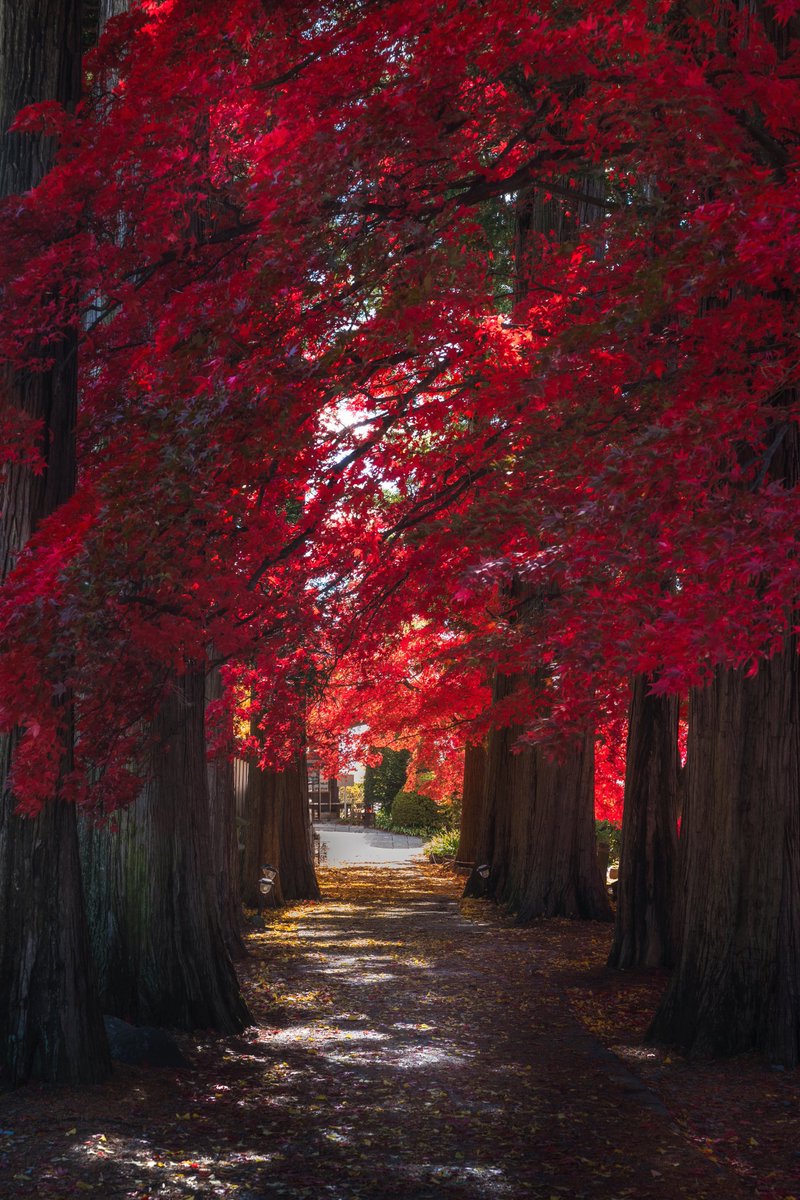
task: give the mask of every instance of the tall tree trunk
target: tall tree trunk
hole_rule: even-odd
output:
[[[677,835],[680,768],[678,744],[679,697],[649,695],[650,679],[641,675],[633,679],[629,710],[621,852],[615,934],[608,965],[617,968],[672,966],[676,956],[680,918],[677,879],[678,840]]]
[[[563,762],[549,759],[539,747],[531,748],[529,769],[534,796],[533,800],[526,885],[518,910],[518,919],[523,921],[539,917],[562,916],[600,920],[611,920],[610,907],[597,857],[594,810],[594,734],[588,730]]]
[[[18,818],[7,784],[15,743],[14,735],[0,738],[0,1053],[11,1082],[21,1083],[33,1076],[64,1083],[95,1082],[110,1074],[110,1060],[92,976],[78,854],[75,810],[57,799],[50,800],[35,819]],[[79,99],[81,16],[78,0],[23,0],[0,7],[0,197],[24,192],[36,186],[51,165],[52,142],[38,135],[6,133],[14,112],[29,102],[54,99],[71,106]],[[41,476],[14,465],[5,469],[0,521],[0,581],[4,580],[37,525],[73,493],[75,477],[74,433],[77,398],[75,339],[66,338],[54,351],[55,362],[50,372],[25,375],[5,373],[2,384],[19,408],[42,422],[42,455],[46,465]],[[71,731],[64,738],[64,769],[71,766]]]
[[[800,1061],[800,666],[795,637],[787,637],[784,648],[748,679],[743,672],[719,668],[710,687],[692,692],[685,797],[681,834],[686,915],[679,961],[648,1035],[657,1042],[672,1044],[691,1056],[726,1055],[754,1049],[762,1051],[769,1062],[795,1067]]]
[[[246,952],[241,933],[240,871],[236,817],[236,801],[234,783],[234,764],[231,758],[224,756],[208,761],[208,783],[210,810],[210,842],[212,857],[212,873],[216,889],[217,903],[224,940],[229,953],[234,960],[246,957]],[[206,689],[207,701],[221,697],[221,677],[218,667],[208,672]]]
[[[597,861],[594,825],[593,738],[588,732],[574,752],[563,762],[549,760],[540,746],[516,747],[521,730],[513,726],[490,731],[487,749],[482,829],[478,841],[477,861],[490,867],[488,879],[483,881],[476,870],[469,879],[464,895],[485,895],[509,907],[520,920],[557,916],[603,920],[610,919],[610,908]],[[514,691],[515,678],[498,674],[494,684],[494,700],[500,700]]]
[[[92,831],[86,847],[88,899],[105,1003],[110,1012],[137,1022],[187,1029],[212,1028],[224,1032],[239,1032],[250,1020],[227,949],[220,916],[211,842],[210,806],[205,745],[205,672],[199,667],[174,680],[154,724],[151,778],[131,810],[120,815],[118,832]]]
[[[312,839],[308,797],[308,775],[306,753],[304,748],[297,755],[293,765],[282,773],[283,797],[281,819],[279,871],[285,900],[319,899],[320,893],[314,867]]]
[[[680,957],[649,1034],[655,1041],[673,1044],[691,1056],[726,1055],[754,1049],[762,1051],[769,1062],[793,1067],[800,1063],[800,663],[796,636],[789,632],[797,617],[789,613],[783,646],[750,677],[743,671],[717,667],[712,685],[692,691],[681,831],[681,851],[685,913]],[[800,482],[800,427],[787,421],[770,453],[769,472],[773,485],[795,490]],[[796,405],[796,394],[788,391],[782,398],[783,406]]]
[[[306,754],[300,750],[291,766],[282,771],[262,770],[251,764],[247,800],[247,824],[243,887],[244,902],[252,908],[259,904],[258,881],[262,865],[269,864],[278,870],[279,878],[270,900],[273,904],[296,899],[318,899],[320,894],[314,867],[309,813]]]
[[[284,902],[280,874],[280,842],[282,798],[281,773],[270,769],[263,770],[252,762],[249,767],[247,790],[245,798],[245,846],[242,871],[242,895],[245,905],[255,908],[265,903],[259,892],[258,882],[264,865],[269,865],[279,872],[268,901],[270,906],[279,906]]]
[[[67,1084],[97,1083],[109,1075],[111,1067],[92,966],[83,896],[74,806],[59,800],[49,801],[35,819],[15,816],[13,796],[6,792],[0,801],[0,1059],[12,1084],[21,1084],[32,1078]],[[0,738],[0,769],[5,777],[10,766],[13,738]]]
[[[476,860],[483,810],[485,773],[486,769],[486,750],[483,744],[468,744],[465,748],[460,832],[457,859],[463,863],[474,864]]]

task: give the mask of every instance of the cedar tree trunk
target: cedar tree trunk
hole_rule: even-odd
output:
[[[677,949],[679,923],[677,873],[678,840],[677,832],[680,768],[678,745],[679,696],[649,696],[650,680],[641,674],[633,680],[629,710],[621,852],[615,934],[608,965],[617,968],[672,966]]]
[[[20,818],[6,783],[13,756],[15,736],[0,737],[0,1054],[11,1082],[21,1083],[32,1077],[72,1084],[98,1081],[110,1074],[110,1059],[91,972],[88,936],[82,892],[74,808],[55,798],[46,803],[37,818]],[[52,142],[36,135],[5,133],[14,113],[26,103],[51,99],[74,105],[80,94],[80,6],[77,0],[19,0],[0,9],[0,197],[31,190],[47,171],[52,157]],[[42,454],[46,468],[39,477],[13,465],[3,475],[0,526],[0,581],[5,579],[36,526],[72,494],[75,478],[74,430],[77,401],[75,340],[67,337],[54,351],[55,363],[49,372],[24,375],[6,373],[1,383],[21,409],[42,421]],[[67,714],[63,767],[71,767],[71,717]]]
[[[52,799],[35,819],[15,816],[13,797],[6,792],[0,801],[0,1027],[2,1063],[13,1085],[35,1078],[71,1085],[101,1081],[110,1074],[111,1066],[92,967],[82,887],[74,806]],[[5,778],[9,767],[13,738],[0,738],[0,770]]]
[[[208,762],[208,782],[210,809],[210,843],[212,855],[212,873],[214,878],[221,925],[227,949],[233,960],[247,956],[241,933],[240,869],[236,820],[236,799],[234,785],[234,765],[231,757],[221,756]],[[221,694],[221,679],[219,669],[214,667],[207,675],[206,692],[208,700],[218,699]]]
[[[482,823],[476,859],[490,865],[489,879],[484,882],[474,871],[465,890],[465,895],[487,895],[515,910],[520,921],[542,916],[563,916],[610,920],[611,912],[597,860],[594,818],[594,735],[588,730],[575,750],[563,764],[549,760],[539,746],[517,749],[520,730],[512,727],[492,730],[488,742]],[[525,304],[535,272],[540,242],[532,235],[542,233],[564,243],[581,226],[595,219],[602,208],[583,200],[572,206],[569,215],[564,202],[548,197],[542,189],[531,189],[520,195],[516,208],[515,241],[515,304]],[[604,184],[601,172],[581,180],[583,195],[602,197]],[[514,677],[495,675],[494,696],[496,701],[513,691]],[[524,584],[512,583],[511,594],[524,601]],[[518,620],[527,620],[521,604]]]
[[[521,731],[513,726],[491,730],[489,735],[484,790],[483,824],[478,843],[477,861],[489,863],[490,874],[484,883],[475,871],[466,885],[465,895],[486,895],[513,910],[520,921],[555,916],[610,920],[610,908],[597,860],[594,822],[593,737],[588,733],[564,763],[548,759],[541,747],[515,748]],[[496,702],[512,692],[514,677],[497,675],[493,692]]]
[[[267,902],[271,908],[283,904],[283,897],[280,874],[281,773],[270,769],[263,770],[254,763],[250,763],[245,801],[245,845],[242,869],[242,896],[245,905],[252,908],[260,907],[266,902],[259,894],[258,882],[264,865],[268,865],[280,872]]]
[[[251,764],[246,804],[247,825],[244,861],[243,898],[248,907],[257,907],[259,902],[258,883],[262,865],[269,864],[278,870],[279,876],[271,898],[272,905],[295,899],[318,899],[320,894],[313,863],[313,851],[308,803],[307,768],[305,751],[299,751],[292,765],[283,771],[263,770]]]
[[[457,858],[461,863],[476,864],[477,849],[483,814],[484,788],[486,761],[486,750],[483,744],[474,745],[468,744],[465,748],[461,817],[459,843]]]
[[[200,667],[171,680],[168,694],[154,722],[151,778],[136,803],[119,817],[118,832],[92,830],[86,844],[88,898],[97,962],[107,1011],[138,1023],[189,1029],[211,1028],[224,1032],[239,1032],[250,1020],[228,951],[220,917],[212,842],[205,742],[205,673]]]
[[[761,666],[750,679],[742,671],[718,668],[712,685],[691,695],[686,785],[681,833],[685,914],[680,958],[648,1035],[655,1041],[672,1045],[693,1056],[722,1056],[757,1049],[772,1063],[795,1067],[800,1060],[800,665],[795,637],[787,637],[783,650]]]
[[[281,808],[280,847],[279,867],[284,900],[320,899],[320,893],[314,866],[312,837],[308,798],[308,773],[305,749],[299,752],[291,766],[282,773],[283,800]]]
[[[533,795],[529,828],[529,848],[525,887],[517,913],[520,921],[541,917],[562,916],[601,920],[611,920],[610,907],[597,857],[594,810],[594,735],[588,730],[563,762],[549,759],[538,746],[523,755],[530,760],[527,771]]]

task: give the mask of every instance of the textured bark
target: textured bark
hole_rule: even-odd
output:
[[[279,867],[284,900],[319,899],[320,895],[314,867],[312,839],[308,799],[308,774],[305,750],[297,755],[292,766],[282,773],[283,799],[281,814],[280,849]]]
[[[478,843],[483,815],[484,786],[486,763],[486,749],[482,744],[465,746],[462,802],[459,844],[457,858],[461,863],[475,864],[478,850]]]
[[[633,680],[629,711],[621,853],[614,941],[608,965],[617,968],[672,966],[677,949],[680,913],[677,873],[678,843],[677,832],[680,768],[678,745],[679,697],[648,695],[650,680],[643,675]]]
[[[800,669],[795,638],[787,638],[785,648],[749,679],[740,671],[718,669],[712,686],[692,693],[684,811],[681,834],[686,914],[679,960],[649,1034],[654,1041],[674,1045],[691,1056],[726,1055],[757,1049],[772,1063],[795,1067],[800,1061]]]
[[[228,952],[234,960],[246,957],[246,952],[241,931],[240,871],[236,818],[236,801],[234,785],[234,765],[231,758],[221,757],[208,761],[208,773],[210,840],[212,859],[212,870],[222,931]],[[206,681],[206,696],[209,701],[221,696],[221,682],[219,668],[209,671]]]
[[[7,784],[15,740],[11,735],[0,738],[0,1048],[7,1075],[14,1084],[35,1077],[67,1084],[100,1081],[111,1071],[108,1050],[92,976],[81,882],[74,809],[53,798],[35,819],[18,818]],[[0,196],[28,191],[38,183],[50,165],[53,147],[49,138],[5,132],[15,112],[25,104],[50,98],[72,105],[80,95],[80,8],[76,0],[22,0],[0,6]],[[0,581],[5,579],[38,523],[72,494],[75,478],[74,434],[77,392],[74,340],[66,338],[54,351],[56,362],[49,372],[26,375],[5,373],[1,385],[20,408],[43,422],[41,450],[46,466],[41,475],[11,465],[3,474],[0,525]],[[71,763],[71,735],[65,735],[64,768]]]
[[[220,915],[212,849],[205,741],[205,671],[198,669],[174,680],[167,698],[154,723],[151,778],[135,805],[119,816],[118,831],[92,830],[85,835],[87,890],[94,945],[106,1012],[140,1023],[188,1029],[211,1028],[224,1032],[237,1032],[250,1022],[225,942]]]
[[[108,1076],[111,1065],[92,971],[77,845],[75,809],[70,805],[53,799],[36,818],[20,818],[13,813],[13,797],[6,793],[0,801],[0,1027],[2,1063],[11,1083],[20,1084],[31,1078],[70,1084],[97,1082]],[[12,738],[0,740],[0,771],[7,774]]]
[[[783,647],[749,677],[743,671],[718,667],[711,685],[691,693],[687,762],[684,777],[681,835],[682,886],[685,908],[679,960],[648,1034],[654,1041],[674,1045],[691,1056],[724,1056],[757,1049],[772,1063],[792,1067],[800,1064],[800,667],[797,638],[788,631],[797,625],[797,613],[788,613]],[[795,491],[800,483],[800,428],[787,414],[796,411],[797,389],[788,389],[775,399],[774,439],[763,467],[769,485]],[[766,29],[779,49],[782,35],[774,26]]]
[[[522,920],[560,915],[588,919],[611,920],[610,908],[597,858],[594,811],[594,735],[589,730],[564,762],[549,760],[538,746],[524,753],[533,798],[526,885],[518,909],[518,918]]]
[[[244,903],[251,907],[259,906],[258,882],[262,865],[267,863],[278,869],[279,877],[270,902],[278,905],[287,900],[318,899],[320,894],[314,867],[308,803],[306,752],[300,751],[292,765],[284,771],[263,770],[251,765],[246,804],[247,826],[245,845],[243,891]]]
[[[245,906],[256,908],[265,904],[259,893],[258,882],[264,865],[270,865],[279,871],[280,857],[281,793],[281,773],[273,770],[263,770],[251,762],[249,769],[247,789],[245,799],[245,845],[242,870],[242,895]],[[270,906],[280,906],[283,902],[283,894],[279,875],[268,901]]]
[[[491,730],[488,741],[482,828],[478,843],[477,861],[489,863],[490,875],[484,882],[475,871],[468,881],[465,895],[485,895],[510,908],[521,921],[554,916],[603,920],[610,920],[610,908],[597,861],[594,824],[593,738],[589,733],[565,762],[550,761],[539,746],[514,750],[521,731],[513,726]],[[495,679],[494,696],[498,701],[514,689],[514,678],[500,675]]]

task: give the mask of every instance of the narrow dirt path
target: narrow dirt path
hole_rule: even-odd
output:
[[[302,913],[294,929],[267,933],[266,944],[286,947],[269,968],[277,994],[294,1003],[283,1027],[267,1034],[265,1050],[283,1074],[282,1091],[290,1104],[314,1077],[316,1090],[310,1122],[301,1117],[282,1143],[280,1166],[267,1171],[248,1197],[305,1194],[295,1174],[298,1158],[318,1165],[317,1194],[339,1198],[383,1196],[419,1200],[448,1195],[465,1198],[574,1197],[732,1198],[753,1193],[685,1140],[654,1093],[585,1031],[547,970],[516,931],[461,917],[451,883],[413,867],[390,871],[373,868],[326,874],[326,902]],[[297,1019],[297,1004],[306,1004],[306,1019]]]
[[[553,949],[559,939],[460,915],[454,878],[417,867],[360,866],[322,872],[324,900],[272,914],[264,931],[254,934],[244,977],[258,1025],[241,1039],[185,1038],[183,1043],[195,1069],[184,1073],[121,1067],[112,1082],[99,1088],[53,1094],[34,1088],[0,1097],[0,1198],[89,1195],[140,1200],[228,1197],[249,1200],[288,1197],[306,1200],[431,1200],[445,1196],[469,1200],[561,1199],[748,1200],[756,1193],[735,1171],[710,1159],[678,1128],[655,1093],[589,1034],[560,987]]]

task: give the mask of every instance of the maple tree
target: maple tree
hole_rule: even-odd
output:
[[[680,15],[670,5],[580,6],[493,4],[286,4],[273,11],[239,0],[222,13],[204,0],[174,0],[118,16],[87,65],[87,95],[77,115],[48,100],[18,117],[18,131],[58,135],[60,160],[35,189],[2,213],[13,229],[0,250],[4,295],[0,354],[12,369],[46,368],[67,330],[81,341],[80,475],[76,492],[42,522],[4,584],[0,605],[2,727],[22,729],[10,780],[22,808],[33,814],[54,794],[103,814],[134,799],[148,770],[147,720],[168,705],[174,682],[214,657],[230,669],[222,705],[235,712],[250,689],[269,718],[256,738],[264,765],[289,766],[306,697],[349,652],[373,659],[420,618],[441,642],[447,690],[464,689],[458,746],[491,730],[509,769],[546,745],[594,741],[593,729],[620,715],[625,679],[648,675],[657,694],[699,688],[726,671],[755,673],[750,693],[777,678],[797,587],[795,478],[787,464],[795,432],[798,87],[795,5]],[[517,196],[533,193],[550,220],[530,228],[523,296],[485,229]],[[800,847],[772,784],[753,811],[775,831],[771,846],[791,877]],[[4,456],[20,472],[38,461],[29,418],[13,402],[3,406]],[[697,963],[715,938],[701,921],[668,1002],[686,1027]],[[752,988],[751,1011],[796,937],[789,901],[772,892],[773,927],[786,930]],[[719,782],[716,808],[686,813],[686,847],[712,844],[735,790]],[[64,772],[59,749],[67,717],[57,689],[76,695],[74,763]],[[778,1057],[797,1059],[797,1008],[786,995]],[[724,1015],[737,1001],[726,984],[724,1003],[710,984],[703,1010]],[[493,707],[485,706],[486,668],[523,686],[496,687]],[[508,589],[543,598],[519,620]],[[761,1042],[762,1033],[748,1017],[734,1049]],[[741,906],[756,883],[741,870]],[[519,738],[536,750],[508,754]],[[665,1021],[660,1035],[684,1037]]]

